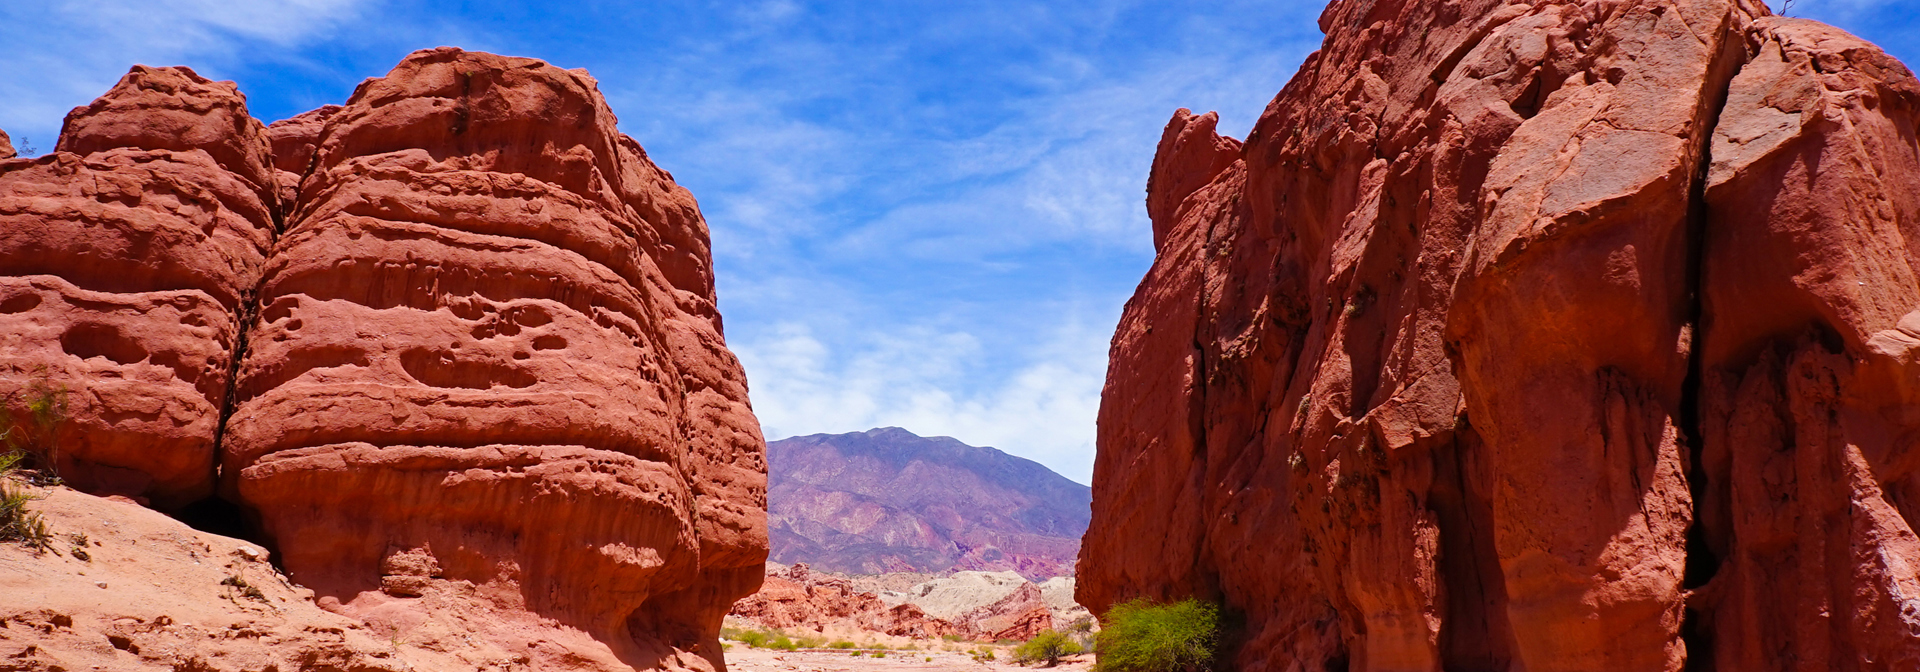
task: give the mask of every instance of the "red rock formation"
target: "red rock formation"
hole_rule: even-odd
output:
[[[9,159],[17,157],[17,153],[11,142],[10,136],[0,129],[0,159]]]
[[[1920,232],[1913,75],[1870,45],[1819,24],[1774,18],[1748,0],[1672,0],[1424,3],[1335,1],[1321,17],[1328,39],[1268,108],[1242,148],[1212,133],[1212,117],[1177,113],[1161,142],[1147,196],[1159,256],[1121,319],[1101,411],[1093,522],[1079,564],[1079,599],[1097,612],[1131,596],[1219,598],[1247,619],[1233,662],[1242,669],[1549,670],[1798,669],[1796,659],[1831,669],[1912,669],[1920,623],[1913,498],[1920,495],[1915,355],[1920,259],[1905,243]]]
[[[621,133],[590,76],[532,61],[443,48],[412,54],[386,78],[366,81],[344,107],[328,107],[264,129],[229,82],[210,82],[183,68],[136,68],[107,96],[70,114],[57,151],[39,160],[0,160],[0,391],[15,403],[39,390],[66,390],[69,419],[38,443],[57,446],[60,472],[82,490],[146,495],[164,507],[190,503],[215,491],[247,508],[293,577],[318,593],[319,604],[384,631],[432,629],[437,647],[482,640],[516,653],[560,646],[567,655],[516,657],[541,669],[718,668],[718,630],[730,603],[758,587],[766,554],[764,444],[748,405],[743,371],[722,340],[705,225],[692,197]]]
[[[300,200],[266,270],[222,458],[227,490],[258,514],[293,577],[367,621],[404,620],[445,611],[435,594],[482,611],[529,611],[591,634],[634,667],[718,665],[717,629],[730,603],[758,585],[765,549],[762,447],[739,366],[721,340],[703,223],[692,199],[618,130],[591,78],[536,61],[440,49],[414,53],[385,78],[365,82],[343,108],[294,119],[273,134],[289,155],[281,170],[301,169],[298,153],[313,148],[298,187]],[[476,627],[485,637],[538,640],[541,633]]]
[[[1707,214],[1701,287],[1706,318],[1700,351],[1702,456],[1701,522],[1706,549],[1700,554],[1721,564],[1692,600],[1712,636],[1712,659],[1722,669],[1920,670],[1920,507],[1920,293],[1920,90],[1908,69],[1860,39],[1812,21],[1771,18],[1758,21],[1748,35],[1749,61],[1737,77],[1716,129],[1705,190]]]
[[[216,438],[241,316],[257,283],[273,231],[275,202],[266,135],[231,82],[211,82],[186,69],[139,66],[97,102],[69,113],[56,151],[36,159],[0,162],[0,330],[1,382],[17,409],[31,387],[65,388],[69,422],[37,444],[57,447],[59,472],[72,483],[96,491],[148,496],[161,506],[178,506],[212,492]]]
[[[822,631],[834,628],[848,628],[896,636],[930,639],[960,633],[952,623],[928,616],[912,604],[888,605],[872,593],[857,590],[848,579],[814,572],[805,563],[769,571],[759,591],[736,602],[729,614],[764,626],[778,629],[799,628]]]

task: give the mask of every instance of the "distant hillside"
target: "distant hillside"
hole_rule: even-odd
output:
[[[949,570],[1011,570],[1033,578],[1069,575],[1090,518],[1091,489],[1056,474],[1040,464],[987,447],[970,446],[948,437],[921,437],[901,428],[883,428],[857,433],[795,437],[768,443],[771,560],[787,564],[803,562],[819,570],[861,574],[888,572],[937,572]]]

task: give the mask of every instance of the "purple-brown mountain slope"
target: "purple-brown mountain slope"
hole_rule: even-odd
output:
[[[773,560],[782,563],[804,562],[820,570],[854,573],[963,570],[1014,570],[1034,579],[1069,574],[1090,518],[1091,490],[1034,462],[987,447],[970,446],[950,437],[921,437],[901,428],[889,427],[856,433],[794,437],[769,443],[769,520]]]

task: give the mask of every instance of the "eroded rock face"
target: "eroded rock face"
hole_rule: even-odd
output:
[[[441,588],[450,597],[465,585],[488,587],[470,601],[506,611],[528,610],[590,633],[635,667],[718,664],[717,628],[729,604],[758,584],[765,551],[763,445],[746,402],[745,377],[720,337],[703,224],[692,198],[622,135],[591,78],[534,61],[442,49],[415,53],[385,78],[365,82],[343,108],[295,120],[276,140],[314,152],[298,188],[301,198],[260,284],[260,315],[240,377],[222,461],[228,490],[259,514],[292,576],[370,622],[434,612],[433,600],[396,601]],[[488,631],[488,636],[537,639],[540,634]]]
[[[38,448],[54,447],[60,475],[83,489],[148,497],[163,508],[185,504],[213,492],[216,438],[238,334],[272,239],[277,203],[267,167],[270,153],[264,128],[247,114],[244,101],[231,82],[211,82],[187,69],[137,66],[102,98],[69,114],[56,151],[41,157],[0,162],[0,345],[0,383],[17,409],[39,390],[65,390],[66,420],[52,436],[35,437]],[[40,433],[24,418],[17,418],[22,434]]]
[[[1246,616],[1245,635],[1231,655],[1243,669],[1467,670],[1782,669],[1813,659],[1835,670],[1911,668],[1920,625],[1913,560],[1920,369],[1914,369],[1920,259],[1905,242],[1920,232],[1914,77],[1872,46],[1820,24],[1769,17],[1764,6],[1742,0],[1505,3],[1334,2],[1320,20],[1327,42],[1269,107],[1242,148],[1214,133],[1212,116],[1178,112],[1159,146],[1147,197],[1159,254],[1119,325],[1101,411],[1093,522],[1079,563],[1079,600],[1099,612],[1125,598],[1215,597]]]
[[[521,657],[538,669],[718,668],[717,630],[729,604],[758,586],[766,553],[764,450],[740,365],[725,346],[716,309],[707,231],[693,198],[623,135],[590,76],[534,61],[443,48],[413,53],[385,78],[366,81],[350,100],[267,127],[252,119],[231,82],[210,82],[183,68],[136,68],[110,94],[70,115],[56,153],[0,164],[0,391],[67,390],[68,418],[57,430],[61,473],[82,490],[142,495],[165,507],[187,504],[215,492],[245,507],[295,580],[315,591],[319,605],[385,631],[433,630],[437,647],[482,640],[515,652],[560,646],[566,655]]]

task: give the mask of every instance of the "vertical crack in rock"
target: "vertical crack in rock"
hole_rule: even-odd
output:
[[[1709,490],[1714,479],[1725,477],[1710,472],[1705,461],[1705,436],[1702,422],[1701,393],[1706,359],[1702,351],[1711,319],[1705,310],[1705,271],[1711,214],[1706,197],[1708,175],[1713,162],[1712,147],[1733,81],[1746,61],[1745,44],[1739,32],[1729,36],[1709,73],[1708,97],[1702,122],[1706,130],[1697,141],[1698,163],[1688,188],[1688,204],[1686,281],[1682,291],[1686,292],[1688,335],[1683,346],[1687,374],[1682,383],[1678,429],[1687,449],[1687,476],[1692,512],[1686,537],[1685,562],[1682,587],[1690,592],[1708,584],[1719,570],[1720,561],[1707,541],[1707,531],[1710,526],[1724,525],[1724,521],[1708,519],[1714,515],[1705,504],[1711,496]],[[1702,606],[1689,601],[1683,608],[1680,635],[1687,651],[1686,670],[1703,672],[1715,670],[1711,630]]]
[[[1441,620],[1438,640],[1441,669],[1450,672],[1508,672],[1512,663],[1512,635],[1506,613],[1507,593],[1493,537],[1493,513],[1482,482],[1485,470],[1484,457],[1476,455],[1478,440],[1466,415],[1457,420],[1453,440],[1435,452],[1436,473],[1429,502],[1436,514],[1441,539],[1437,570],[1445,586],[1446,610]]]

